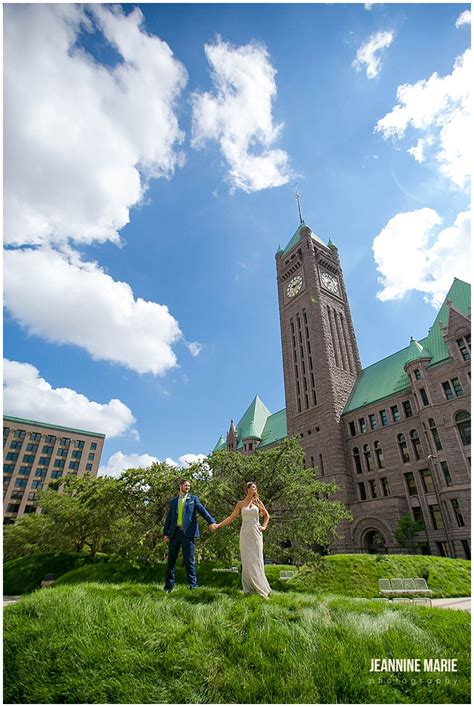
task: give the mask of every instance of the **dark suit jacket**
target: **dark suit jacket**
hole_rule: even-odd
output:
[[[189,493],[184,505],[182,526],[183,534],[190,539],[199,537],[200,533],[196,515],[198,511],[208,524],[216,523],[216,520],[211,516],[198,497]],[[168,513],[164,525],[163,534],[171,538],[175,534],[178,517],[178,502],[179,496],[175,496],[170,502]]]

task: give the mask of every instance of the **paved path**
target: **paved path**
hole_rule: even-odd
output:
[[[4,594],[3,599],[3,603],[4,607],[8,605],[12,604],[19,600],[21,597],[21,595],[13,596],[5,596]]]

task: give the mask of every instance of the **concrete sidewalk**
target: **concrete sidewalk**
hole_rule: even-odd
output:
[[[440,608],[445,608],[458,610],[471,611],[471,597],[462,597],[460,598],[436,598],[432,600],[433,607]]]
[[[11,596],[5,596],[4,594],[3,599],[3,603],[4,607],[8,605],[12,604],[19,600],[21,597],[21,595]]]

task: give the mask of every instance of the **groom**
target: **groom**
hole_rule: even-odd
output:
[[[214,531],[218,525],[215,520],[196,496],[189,494],[190,484],[189,480],[179,480],[179,494],[170,501],[169,509],[164,526],[164,540],[169,546],[167,569],[164,590],[171,592],[175,584],[175,567],[180,548],[182,545],[184,562],[188,579],[189,589],[197,589],[197,580],[194,553],[194,539],[200,535],[196,517],[196,511],[200,513],[208,523],[210,530]]]

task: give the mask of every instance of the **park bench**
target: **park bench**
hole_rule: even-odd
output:
[[[41,582],[41,588],[45,588],[50,586],[54,583],[55,579],[55,575],[53,574],[46,574],[44,578]]]
[[[416,599],[426,599],[432,604],[431,600],[432,592],[428,587],[425,578],[397,578],[395,579],[379,579],[379,592],[381,596],[391,600],[395,598],[406,599],[414,601]]]
[[[288,580],[293,578],[297,574],[296,571],[281,571],[279,577],[280,580]]]

